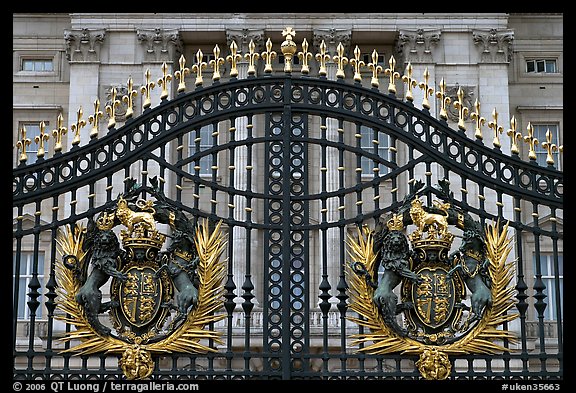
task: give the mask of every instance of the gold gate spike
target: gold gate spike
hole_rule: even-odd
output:
[[[384,69],[385,75],[389,75],[390,80],[389,78],[388,92],[394,94],[396,94],[396,90],[395,79],[399,79],[400,78],[400,74],[396,71],[395,70],[396,61],[394,57],[395,56],[391,56],[389,60],[389,66],[391,67]]]
[[[463,99],[464,93],[460,86],[457,93],[458,101],[457,101],[453,103],[454,107],[458,110],[459,115],[458,128],[463,131],[466,131],[466,127],[464,121],[465,118],[468,114],[469,110],[463,103]]]
[[[296,45],[292,39],[296,34],[292,27],[286,27],[282,32],[282,34],[285,38],[281,45],[281,50],[284,56],[284,73],[292,73],[292,60],[297,48],[296,49]]]
[[[559,150],[556,144],[552,143],[552,135],[551,131],[547,128],[546,137],[546,141],[541,144],[542,147],[547,150],[547,156],[546,161],[549,166],[554,166],[555,162],[552,154],[552,152]]]
[[[378,73],[382,72],[383,70],[382,66],[378,65],[378,54],[376,50],[374,49],[371,56],[372,60],[372,62],[367,65],[372,72],[371,85],[374,87],[378,88],[379,84]]]
[[[157,84],[162,87],[162,92],[160,97],[162,101],[168,97],[168,84],[172,79],[172,75],[167,73],[168,67],[166,62],[165,61],[162,65],[161,69],[163,74],[162,78],[158,79]]]
[[[151,101],[150,96],[151,90],[155,87],[155,83],[149,79],[151,79],[151,73],[149,69],[147,69],[145,73],[146,82],[144,86],[141,87],[141,92],[144,96],[145,98],[143,104],[143,110],[151,106]]]
[[[264,71],[266,73],[270,73],[273,71],[272,64],[272,60],[276,57],[277,53],[274,51],[272,51],[272,43],[269,37],[265,45],[266,49],[266,51],[262,52],[261,55],[262,59],[266,60]]]
[[[224,58],[220,57],[220,49],[218,45],[215,45],[215,46],[213,50],[214,55],[214,59],[209,61],[209,65],[212,67],[213,71],[213,75],[212,79],[213,81],[217,81],[221,78],[220,71],[219,69],[221,65],[223,65],[225,61]]]
[[[41,121],[39,125],[40,129],[40,135],[36,136],[35,136],[34,140],[37,145],[38,145],[37,154],[37,158],[43,158],[45,154],[45,151],[44,142],[48,140],[49,138],[49,134],[45,133],[45,122]]]
[[[503,127],[498,125],[498,113],[495,107],[492,113],[493,121],[488,122],[488,127],[492,129],[493,129],[494,133],[493,146],[499,149],[501,146],[500,142],[499,135],[503,133]]]
[[[524,136],[524,142],[528,143],[529,145],[529,152],[528,156],[531,161],[535,161],[537,158],[535,151],[535,145],[538,145],[539,142],[537,138],[534,137],[534,129],[530,121],[527,126],[527,130],[528,134],[527,136]]]
[[[185,82],[185,78],[186,74],[190,74],[190,70],[189,68],[185,66],[186,62],[184,55],[182,54],[179,59],[179,61],[180,69],[174,72],[174,75],[179,81],[177,92],[178,93],[184,92],[186,88]]]
[[[304,38],[302,44],[302,51],[298,53],[298,57],[300,58],[302,62],[301,73],[307,75],[309,72],[309,66],[308,61],[313,57],[312,53],[308,52],[309,45],[306,39],[307,38]]]
[[[436,96],[440,101],[440,111],[439,115],[441,119],[446,120],[448,119],[447,115],[446,106],[450,104],[451,100],[446,94],[446,83],[444,79],[445,78],[442,78],[439,85],[440,89],[441,90],[436,92]]]
[[[521,141],[522,137],[521,133],[516,131],[517,123],[515,116],[512,116],[510,123],[511,124],[511,128],[507,131],[507,135],[510,136],[511,142],[511,154],[517,155],[519,154],[519,150],[518,146],[516,142],[517,139]]]
[[[26,147],[30,145],[31,144],[31,140],[30,139],[26,137],[26,129],[24,125],[22,125],[21,129],[20,127],[21,139],[16,143],[16,147],[20,152],[19,163],[25,162],[24,163],[28,160],[27,159]]]
[[[116,99],[117,93],[117,91],[115,87],[113,87],[111,93],[111,105],[106,105],[105,110],[109,117],[108,125],[108,129],[110,129],[114,127],[116,123],[115,119],[116,109],[121,103],[120,101]]]
[[[244,58],[249,62],[247,71],[248,75],[254,75],[256,74],[256,70],[255,63],[259,56],[259,54],[255,52],[255,45],[252,39],[250,42],[248,46],[249,50],[249,53],[244,54]]]
[[[126,103],[127,104],[127,108],[125,116],[126,120],[127,119],[131,118],[133,115],[133,98],[137,96],[137,91],[133,89],[133,80],[131,76],[130,76],[127,83],[127,88],[128,94],[122,97],[122,101]]]
[[[405,99],[411,102],[413,101],[413,97],[412,88],[417,86],[417,82],[412,77],[412,70],[413,68],[410,62],[409,62],[406,68],[406,75],[402,75],[402,81],[407,84],[407,90],[405,95]]]
[[[236,78],[238,75],[237,62],[242,59],[241,55],[237,53],[238,48],[236,42],[233,40],[230,45],[230,48],[231,54],[226,57],[226,60],[231,63],[230,76],[232,78]]]
[[[90,132],[89,136],[91,140],[98,137],[98,133],[99,119],[103,117],[103,113],[100,109],[100,102],[98,98],[94,101],[94,114],[90,115],[88,120],[90,124],[92,124],[91,132]]]
[[[483,137],[481,127],[486,123],[486,119],[485,118],[480,116],[480,103],[477,98],[474,105],[476,112],[473,112],[470,116],[470,118],[476,122],[475,129],[475,138],[482,141]]]
[[[354,58],[350,60],[350,64],[353,66],[354,70],[354,74],[353,79],[357,82],[361,82],[362,78],[361,76],[360,67],[364,67],[365,63],[364,61],[360,60],[361,54],[361,52],[358,46],[357,44],[354,50]]]
[[[348,63],[348,58],[344,56],[344,47],[343,45],[340,41],[337,47],[337,55],[333,56],[333,61],[337,64],[337,68],[336,77],[339,79],[343,79],[345,76],[344,70],[344,66]]]
[[[321,53],[317,53],[315,57],[319,64],[319,76],[326,76],[327,74],[326,62],[330,59],[330,55],[326,53],[327,46],[326,45],[324,40],[322,40],[319,47]]]
[[[203,61],[203,52],[199,49],[196,54],[196,63],[192,66],[191,71],[195,73],[196,73],[195,86],[199,86],[203,85],[203,81],[202,70],[206,68],[207,64],[207,63]]]
[[[63,126],[63,117],[61,113],[60,113],[57,118],[57,128],[52,131],[52,133],[55,139],[55,143],[54,148],[55,153],[61,152],[62,148],[62,136],[66,134],[67,132],[67,128]]]
[[[429,80],[430,74],[428,70],[428,67],[426,67],[423,74],[424,78],[424,81],[419,83],[418,85],[424,92],[424,97],[422,103],[422,105],[424,108],[429,110],[431,106],[428,98],[429,96],[433,96],[434,92],[433,88],[429,86]]]
[[[71,125],[71,131],[74,132],[74,137],[72,141],[72,146],[75,146],[79,144],[81,140],[80,137],[80,132],[82,128],[86,125],[86,121],[82,119],[83,113],[82,106],[80,106],[77,112],[77,121],[76,123]]]

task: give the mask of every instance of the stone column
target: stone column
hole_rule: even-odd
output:
[[[106,30],[73,29],[64,31],[64,38],[66,45],[66,56],[70,66],[70,92],[68,106],[68,117],[64,119],[68,131],[65,137],[66,141],[62,151],[64,153],[72,149],[75,136],[72,125],[80,130],[80,142],[77,146],[84,146],[89,142],[91,126],[88,122],[89,116],[94,113],[94,101],[99,97],[100,54],[103,43],[106,37]],[[89,189],[85,187],[78,190],[74,202],[69,192],[65,196],[65,205],[63,210],[66,217],[71,214],[71,203],[76,205],[76,213],[86,211],[89,205]],[[79,120],[79,108],[83,111]],[[99,110],[103,110],[102,102]],[[84,121],[86,126],[80,125]],[[97,196],[99,191],[95,190]]]
[[[341,266],[340,255],[340,248],[344,246],[339,234],[339,228],[335,227],[326,230],[327,244],[326,255],[319,253],[321,259],[315,264],[319,268],[310,283],[313,288],[318,288],[322,272],[322,258],[327,258],[328,270],[328,278],[331,288],[330,292],[332,296],[329,301],[334,304],[338,303],[338,299],[336,298]],[[337,54],[336,49],[339,43],[343,44],[345,53],[347,53],[350,45],[351,35],[351,30],[342,30],[330,29],[328,30],[314,30],[313,35],[313,43],[316,53],[320,53],[319,46],[323,40],[326,45],[326,52],[332,57]],[[340,186],[339,181],[339,149],[326,147],[326,192],[338,191]],[[327,199],[327,222],[337,222],[340,218],[339,197]],[[326,118],[326,135],[328,141],[339,141],[339,127],[338,120],[334,118]],[[326,63],[327,79],[336,81],[337,64],[330,60]],[[321,230],[319,247],[321,247],[323,234]],[[323,174],[319,175],[318,182],[321,183]],[[317,302],[318,298],[310,300]],[[319,221],[323,220],[320,214]]]
[[[249,52],[248,46],[251,40],[255,45],[255,52],[260,53],[264,42],[264,32],[260,30],[241,29],[243,30],[226,30],[228,47],[234,40],[238,47],[238,53],[242,55],[242,60],[237,63],[238,79],[244,79],[248,77],[248,62],[243,55]],[[246,228],[235,226],[233,230],[234,249],[233,260],[233,278],[236,288],[234,292],[237,297],[233,300],[238,304],[245,300],[241,297],[244,292],[242,286],[246,279],[246,248]],[[247,172],[252,170],[252,188],[257,177],[255,170],[255,165],[247,169],[248,155],[247,146],[240,146],[234,149],[234,188],[240,190],[247,190]],[[243,222],[246,218],[246,197],[237,195],[234,198],[234,219]],[[234,124],[235,129],[234,134],[236,140],[246,139],[248,134],[248,124],[247,117],[237,117]],[[260,258],[251,258],[251,269],[252,283],[255,287],[253,294],[259,294],[261,289],[257,288],[263,273],[260,265],[256,263]],[[256,231],[252,231],[251,237],[250,254],[258,256],[258,239]],[[258,296],[252,299],[252,303],[258,304]],[[255,152],[253,151],[253,161]]]

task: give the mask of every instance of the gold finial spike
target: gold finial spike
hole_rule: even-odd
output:
[[[357,44],[354,50],[354,58],[350,60],[350,64],[353,66],[354,70],[354,74],[353,79],[357,82],[361,82],[362,80],[360,69],[361,67],[365,66],[365,62],[361,60],[360,61],[361,52]]]
[[[172,75],[167,73],[168,69],[168,65],[165,61],[162,65],[161,69],[163,74],[162,78],[158,79],[157,82],[158,86],[162,87],[161,97],[160,95],[161,100],[167,99],[168,95],[168,84],[172,79]]]
[[[475,127],[475,138],[482,141],[483,137],[481,127],[486,123],[486,119],[485,118],[480,116],[480,103],[477,98],[474,105],[475,107],[475,112],[471,113],[470,118],[476,122]]]
[[[372,62],[367,65],[372,72],[371,85],[374,87],[378,88],[379,84],[378,73],[382,72],[383,69],[382,66],[378,65],[378,54],[376,50],[374,49],[371,56],[372,60]]]
[[[551,131],[547,128],[546,137],[546,141],[541,144],[542,147],[547,150],[547,156],[546,161],[549,166],[554,166],[554,159],[552,154],[553,152],[558,150],[558,148],[556,144],[552,143],[552,135]]]
[[[510,137],[511,141],[511,154],[519,155],[519,149],[516,140],[520,140],[523,138],[522,137],[521,133],[516,131],[517,123],[515,116],[512,116],[510,123],[511,124],[511,128],[507,130],[507,135]]]
[[[458,128],[463,131],[466,131],[466,127],[464,121],[465,118],[468,114],[469,110],[463,103],[463,99],[464,93],[460,86],[457,93],[458,101],[457,101],[453,103],[454,107],[458,110],[459,115]]]
[[[407,84],[407,88],[405,96],[405,99],[411,102],[413,101],[413,97],[412,88],[417,86],[417,82],[412,77],[412,72],[413,68],[410,62],[409,62],[406,68],[406,75],[402,75],[402,81]]]
[[[536,161],[537,157],[535,150],[535,146],[539,143],[538,139],[534,137],[534,130],[533,126],[530,121],[527,126],[527,130],[528,134],[527,136],[524,136],[524,142],[528,143],[529,145],[529,152],[528,156],[531,161]]]
[[[128,85],[128,94],[122,97],[122,101],[126,103],[127,104],[127,108],[125,116],[127,119],[132,117],[134,112],[133,111],[133,100],[137,95],[137,91],[133,89],[133,81],[131,76],[130,76],[127,83]]]
[[[296,34],[292,27],[286,27],[282,32],[282,34],[285,38],[281,45],[281,50],[284,56],[284,73],[292,73],[292,60],[297,48],[296,44],[293,40],[293,38]]]
[[[24,162],[24,164],[27,160],[27,158],[26,147],[30,145],[31,144],[31,140],[30,139],[26,137],[26,129],[24,125],[20,128],[21,139],[16,143],[16,147],[20,152],[19,161],[20,163]]]
[[[261,57],[266,61],[264,71],[266,73],[270,73],[273,71],[272,64],[272,60],[276,57],[277,53],[274,51],[272,51],[272,43],[270,39],[269,37],[265,45],[266,49],[267,50],[261,53]]]
[[[302,62],[301,73],[304,74],[308,74],[310,69],[309,70],[309,66],[308,61],[313,57],[312,53],[308,52],[309,45],[306,39],[307,38],[304,38],[302,44],[302,51],[298,53],[298,57],[300,58]]]
[[[203,81],[202,70],[206,68],[207,64],[207,63],[203,61],[203,52],[199,49],[196,54],[196,63],[192,66],[191,71],[195,73],[196,73],[195,86],[199,86],[203,85]]]
[[[230,45],[230,48],[231,54],[226,57],[226,60],[231,63],[230,76],[232,78],[236,78],[238,75],[237,62],[242,59],[241,55],[237,53],[238,48],[236,42],[233,40]]]
[[[86,121],[82,119],[83,113],[82,106],[80,106],[77,112],[77,121],[75,124],[71,125],[71,131],[74,132],[74,137],[72,141],[72,145],[75,146],[79,144],[81,140],[80,138],[80,134],[81,128],[82,128],[86,125]]]
[[[247,53],[243,56],[249,61],[248,69],[247,71],[248,75],[254,75],[256,74],[256,70],[255,61],[259,58],[259,54],[255,52],[255,45],[252,39],[250,42],[248,46],[249,50],[249,53]]]
[[[60,113],[57,118],[57,128],[52,131],[52,133],[55,139],[54,151],[57,153],[57,152],[61,152],[62,148],[62,136],[66,134],[67,132],[67,128],[63,126],[63,117],[61,113]]]
[[[492,129],[493,129],[494,133],[493,144],[494,147],[499,148],[501,147],[499,136],[499,134],[503,134],[503,127],[498,125],[498,113],[496,109],[495,107],[492,113],[493,121],[488,122],[488,127]]]
[[[424,97],[422,103],[422,105],[424,108],[429,110],[431,106],[428,98],[429,96],[433,96],[434,92],[434,89],[430,86],[429,85],[429,80],[430,74],[427,67],[426,67],[423,74],[424,80],[424,81],[419,83],[418,85],[424,92]]]
[[[441,119],[446,120],[448,119],[447,115],[446,106],[450,104],[451,100],[446,94],[446,83],[444,79],[445,78],[442,78],[439,85],[440,89],[441,90],[436,92],[436,96],[440,101],[440,111],[439,115]]]
[[[174,72],[174,75],[179,81],[177,92],[178,93],[184,92],[186,88],[185,81],[185,76],[186,74],[190,74],[190,70],[189,68],[185,66],[186,62],[186,60],[183,54],[179,57],[179,61],[180,69]]]
[[[399,79],[400,78],[400,74],[399,73],[395,71],[396,60],[395,60],[394,56],[391,56],[389,60],[389,65],[390,67],[385,69],[385,75],[389,75],[390,80],[389,78],[388,92],[394,94],[396,94],[396,90],[395,79]]]
[[[88,122],[92,125],[91,131],[89,135],[91,140],[97,137],[99,132],[98,129],[99,123],[99,119],[103,117],[103,113],[100,109],[100,102],[98,98],[94,101],[94,114],[89,116]]]
[[[343,45],[340,41],[339,43],[336,50],[337,50],[337,55],[333,56],[333,61],[337,64],[337,68],[336,77],[342,80],[345,76],[344,70],[344,66],[348,63],[348,58],[344,56],[344,47]]]
[[[121,103],[120,101],[116,99],[117,93],[117,89],[113,86],[111,93],[111,105],[106,105],[105,110],[109,117],[108,125],[108,129],[110,129],[114,127],[116,123],[115,121],[116,109]]]
[[[319,62],[319,76],[326,76],[327,74],[326,62],[330,59],[330,55],[326,53],[327,47],[324,40],[322,40],[319,47],[320,51],[320,52],[315,55],[316,60]]]
[[[45,151],[44,142],[48,140],[49,138],[49,134],[45,133],[45,123],[46,122],[42,121],[39,124],[40,130],[40,134],[41,135],[35,136],[34,140],[37,145],[38,145],[37,154],[37,158],[43,158],[45,154]]]
[[[224,64],[225,62],[224,58],[220,57],[220,48],[216,44],[213,50],[214,55],[214,59],[210,60],[209,64],[213,70],[213,75],[212,79],[213,81],[217,81],[221,78],[220,69],[219,71],[220,66]]]
[[[151,73],[149,69],[147,69],[145,73],[146,82],[144,86],[141,87],[141,93],[144,95],[143,110],[151,106],[151,101],[150,96],[151,90],[155,87],[155,83],[149,79],[151,79]]]

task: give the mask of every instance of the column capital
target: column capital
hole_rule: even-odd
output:
[[[488,30],[472,30],[472,37],[475,45],[481,49],[480,62],[483,63],[508,63],[511,61],[512,53],[512,43],[514,39],[514,34],[513,30],[502,30],[490,29]]]
[[[106,30],[102,29],[94,30],[84,29],[64,30],[64,38],[66,45],[66,56],[69,62],[100,62],[100,49],[106,35]]]
[[[136,32],[138,40],[146,47],[146,52],[144,58],[145,61],[158,62],[171,62],[183,52],[183,44],[178,30],[166,30],[157,28],[155,29],[140,29]]]
[[[255,51],[260,52],[263,48],[265,41],[265,34],[264,30],[258,29],[249,29],[245,28],[243,29],[226,29],[226,34],[227,44],[229,47],[233,40],[238,47],[238,53],[248,53],[249,51],[248,46],[251,40],[255,45]]]
[[[440,40],[441,36],[441,30],[427,30],[419,29],[417,30],[401,30],[400,29],[396,47],[397,52],[401,54],[405,62],[409,62],[413,64],[418,63],[430,63],[434,62],[432,54],[432,46],[437,44]]]
[[[313,32],[313,46],[316,52],[319,52],[319,47],[323,39],[326,45],[328,54],[332,55],[336,55],[336,48],[340,42],[344,47],[344,52],[347,53],[349,49],[351,41],[351,30],[347,29],[340,30],[332,28],[330,29],[315,29]]]

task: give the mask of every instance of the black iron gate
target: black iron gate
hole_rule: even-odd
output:
[[[499,356],[466,355],[454,360],[451,378],[509,378],[563,378],[562,286],[562,172],[519,159],[517,152],[509,155],[450,128],[445,121],[376,88],[286,73],[281,76],[267,75],[211,84],[162,102],[116,129],[113,125],[107,135],[27,166],[24,160],[13,172],[14,313],[13,320],[14,378],[71,379],[122,378],[116,358],[105,355],[75,356],[59,352],[66,347],[57,340],[71,327],[55,320],[58,284],[54,273],[57,232],[65,226],[96,216],[123,191],[125,180],[133,177],[144,186],[155,176],[166,196],[191,217],[224,221],[228,244],[226,255],[228,268],[222,310],[226,318],[208,328],[223,332],[223,345],[209,340],[214,353],[192,355],[175,353],[157,358],[153,378],[244,379],[420,379],[414,364],[416,357],[396,354],[381,356],[363,354],[351,345],[351,336],[364,330],[351,322],[346,272],[346,240],[358,225],[373,226],[379,217],[398,208],[417,180],[425,183],[422,194],[430,205],[437,192],[436,181],[449,178],[455,204],[485,223],[507,219],[515,237],[517,308],[520,317],[511,328],[519,334],[518,344],[503,343],[514,350]]]

